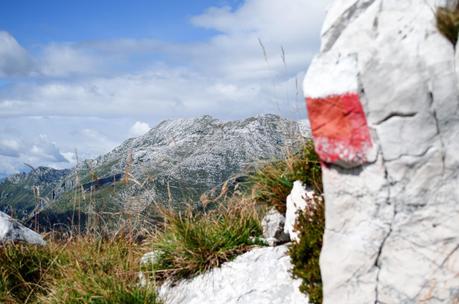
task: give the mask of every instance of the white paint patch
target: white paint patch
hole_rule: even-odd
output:
[[[315,57],[310,66],[303,82],[304,95],[308,98],[323,98],[335,95],[340,95],[353,92],[358,92],[358,84],[357,77],[358,73],[357,64],[357,59],[355,55],[349,55],[343,56],[340,54],[333,53],[329,54],[328,53]]]

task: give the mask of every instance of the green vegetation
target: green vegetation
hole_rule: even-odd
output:
[[[255,245],[263,245],[255,238],[261,235],[261,229],[259,217],[254,204],[249,201],[242,200],[231,200],[225,205],[203,214],[195,214],[190,210],[181,212],[160,208],[165,220],[163,229],[159,230],[154,237],[151,246],[159,253],[157,261],[148,268],[158,281],[162,281],[166,279],[176,280],[191,277],[218,266],[247,251]]]
[[[14,244],[9,244],[0,248],[0,302],[13,304],[21,303],[66,304],[89,303],[93,304],[124,303],[134,304],[141,303],[159,303],[153,290],[141,289],[137,286],[137,273],[139,269],[139,260],[144,250],[142,246],[125,237],[104,240],[91,237],[84,237],[80,236],[63,243],[51,239],[45,247]]]
[[[295,227],[299,234],[300,242],[293,242],[289,248],[289,253],[293,267],[293,272],[294,277],[302,279],[303,281],[300,287],[301,291],[308,294],[310,302],[316,304],[322,303],[322,285],[319,261],[322,244],[325,225],[324,204],[322,197],[316,197],[314,201],[314,205],[299,213],[298,219]]]
[[[290,192],[295,181],[299,180],[312,187],[318,193],[322,193],[322,179],[319,159],[314,149],[313,143],[310,139],[298,153],[289,153],[284,160],[280,160],[269,163],[259,169],[251,178],[253,184],[252,189],[252,193],[253,197],[257,202],[276,207],[280,212],[285,213],[286,205],[286,198]]]
[[[46,275],[52,276],[56,275],[58,262],[54,260],[54,253],[52,247],[46,246],[47,247],[10,244],[0,248],[0,301],[7,303],[24,303],[34,301],[35,296],[41,293],[45,293],[45,286],[43,285]],[[59,260],[59,255],[55,258]]]
[[[436,21],[438,30],[455,46],[456,46],[458,40],[459,30],[459,5],[458,3],[454,9],[450,9],[443,7],[438,7],[436,13]]]

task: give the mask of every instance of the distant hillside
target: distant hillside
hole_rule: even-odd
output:
[[[186,202],[197,201],[202,193],[222,184],[231,177],[247,169],[258,161],[280,158],[285,154],[287,149],[295,149],[304,138],[301,124],[273,115],[263,115],[242,120],[226,122],[207,116],[194,119],[181,119],[162,122],[143,136],[129,139],[112,151],[95,159],[82,162],[74,169],[61,172],[59,177],[50,181],[47,192],[41,194],[48,197],[41,213],[55,221],[64,221],[75,216],[73,210],[79,204],[84,214],[90,209],[99,212],[124,212],[138,214],[153,202],[180,204]],[[25,213],[30,212],[33,205],[32,180],[25,179],[27,183],[10,192],[9,183],[0,183],[0,193],[7,192],[9,204]]]
[[[55,188],[59,186],[59,182],[72,171],[70,170],[57,170],[45,167],[39,167],[28,173],[22,173],[13,175],[1,180],[0,181],[0,210],[8,214],[13,214],[19,218],[23,218],[30,214],[35,207],[36,199],[33,190],[34,186],[38,188],[40,196],[51,199],[56,198]]]

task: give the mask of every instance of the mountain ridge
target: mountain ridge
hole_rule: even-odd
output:
[[[55,197],[50,197],[50,193],[46,193],[45,202],[40,211],[47,213],[61,213],[68,217],[71,209],[75,208],[75,193],[79,192],[82,212],[88,212],[91,203],[99,211],[140,213],[148,207],[152,202],[157,203],[173,202],[177,205],[187,202],[198,201],[201,194],[222,184],[233,176],[245,171],[259,161],[281,158],[289,149],[298,147],[307,135],[302,125],[298,122],[288,120],[272,114],[266,114],[235,121],[224,121],[205,115],[197,118],[168,120],[163,121],[141,136],[127,139],[111,151],[93,159],[81,162],[54,181],[52,193]],[[4,183],[0,182],[0,194]],[[28,213],[32,205],[29,201]]]

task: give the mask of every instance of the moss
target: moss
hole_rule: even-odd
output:
[[[455,9],[451,9],[443,7],[437,8],[436,15],[436,24],[439,31],[455,46],[456,46],[458,40],[459,30],[459,3]]]

